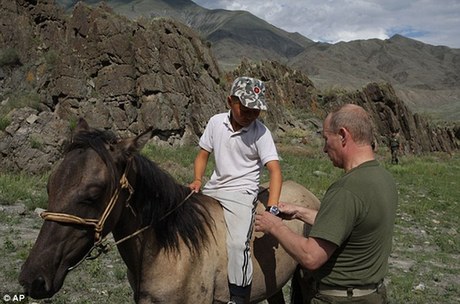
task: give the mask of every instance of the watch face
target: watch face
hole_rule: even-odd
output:
[[[275,215],[278,215],[280,211],[279,210],[277,206],[271,206],[270,210],[270,214],[271,213]]]

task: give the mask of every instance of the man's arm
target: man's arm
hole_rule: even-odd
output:
[[[269,234],[276,238],[285,250],[303,267],[309,270],[315,270],[322,266],[332,255],[338,246],[328,241],[316,238],[302,236],[295,233],[287,226],[285,224],[282,219],[267,212],[264,212],[256,215],[255,230]]]
[[[279,206],[279,209],[282,214],[282,218],[290,220],[294,219],[298,219],[310,225],[313,225],[315,221],[318,210],[313,209],[297,205],[284,202],[280,202],[278,206]]]

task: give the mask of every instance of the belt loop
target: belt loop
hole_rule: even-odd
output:
[[[348,287],[347,290],[347,298],[350,299],[353,297],[353,289],[352,287]]]

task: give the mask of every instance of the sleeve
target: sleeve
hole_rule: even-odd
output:
[[[213,136],[214,124],[214,120],[212,116],[210,120],[209,120],[207,125],[199,141],[199,146],[210,153],[214,152],[213,151]]]
[[[257,141],[257,147],[259,152],[259,156],[263,166],[270,161],[277,160],[279,160],[279,157],[277,151],[271,132],[264,126],[263,125],[264,130],[262,135],[261,135]]]

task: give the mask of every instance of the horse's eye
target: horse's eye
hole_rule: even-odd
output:
[[[98,202],[102,196],[102,192],[101,188],[96,186],[91,186],[93,187],[89,187],[87,191],[80,201],[80,202],[85,204],[90,205],[94,204]]]
[[[93,200],[89,199],[83,199],[85,200],[81,200],[80,202],[86,205],[91,205],[95,202]]]

